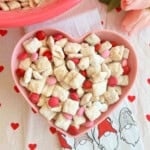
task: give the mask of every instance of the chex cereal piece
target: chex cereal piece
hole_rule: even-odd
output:
[[[90,77],[94,74],[96,74],[100,72],[101,72],[101,66],[100,65],[98,66],[89,66],[86,70],[88,77]]]
[[[114,76],[119,76],[123,74],[123,70],[121,64],[122,63],[116,62],[112,62],[114,63],[110,63],[108,66],[111,71],[111,75]]]
[[[88,35],[85,39],[85,41],[91,45],[96,45],[94,44],[100,43],[100,39],[97,35],[93,33],[93,34]]]
[[[29,67],[25,72],[24,77],[24,81],[25,83],[29,83],[31,81],[32,77],[32,68]]]
[[[128,59],[129,55],[129,49],[128,48],[124,48],[123,58]]]
[[[112,48],[111,47],[110,54],[110,58],[114,61],[121,61],[123,57],[124,51],[124,46],[116,46]]]
[[[101,53],[106,50],[110,50],[112,46],[112,44],[108,41],[106,41],[101,44],[99,52]]]
[[[64,49],[65,54],[76,53],[78,53],[81,49],[81,45],[77,43],[68,42],[65,46]]]
[[[32,92],[35,93],[41,94],[45,84],[46,79],[38,80],[31,79],[30,83],[28,84],[28,88],[27,89]]]
[[[33,53],[37,52],[37,51],[42,45],[41,40],[40,42],[37,38],[33,37],[35,38],[31,38],[23,42],[23,45],[25,49],[27,52],[32,54]]]
[[[108,105],[106,103],[102,103],[98,101],[94,102],[92,106],[96,108],[97,109],[102,112],[106,112],[108,109]]]
[[[104,63],[101,65],[101,69],[103,72],[107,72],[107,76],[105,77],[109,78],[111,74],[111,71],[108,66]]]
[[[86,120],[84,116],[74,116],[73,118],[74,122],[76,125],[80,125],[86,122]]]
[[[46,97],[47,97],[51,96],[55,87],[55,85],[50,85],[52,86],[48,85],[45,85],[41,93],[43,95]]]
[[[129,77],[126,75],[122,75],[124,76],[119,76],[118,79],[118,85],[123,86],[127,86],[129,83]]]
[[[84,93],[84,91],[82,87],[81,87],[77,89],[77,93],[79,97],[82,97]]]
[[[37,61],[35,62],[37,70],[40,72],[45,72],[43,71],[50,70],[52,75],[53,72],[52,67],[52,66],[48,59],[46,58],[48,57],[41,57],[43,56],[39,57]]]
[[[65,48],[63,47],[67,44],[68,40],[67,38],[63,38],[59,40],[54,43],[62,48]]]
[[[90,56],[90,65],[95,66],[97,66],[103,63],[105,59],[99,55],[95,54],[95,55]]]
[[[3,2],[0,2],[0,8],[5,11],[9,11],[9,7],[8,7],[7,3]]]
[[[86,108],[85,113],[87,117],[90,121],[93,121],[98,118],[101,114],[101,112],[97,109],[94,107],[89,107],[91,108]]]
[[[77,73],[77,74],[71,81],[69,85],[72,87],[70,88],[77,89],[82,86],[83,83],[85,79],[86,78],[79,73]]]
[[[73,70],[76,68],[75,63],[73,61],[69,60],[68,59],[67,64],[68,69]]]
[[[114,103],[118,101],[119,100],[119,96],[115,89],[113,88],[110,89],[110,87],[108,91],[104,93],[104,96],[106,100],[109,105]]]
[[[66,101],[69,94],[68,90],[65,89],[58,85],[57,84],[53,90],[52,95],[60,98],[61,101]]]
[[[64,104],[63,108],[63,112],[73,115],[75,115],[79,107],[79,102],[77,101],[75,101],[71,99],[67,99]]]
[[[67,73],[64,79],[64,83],[68,84],[69,85],[72,79],[77,75],[77,71],[73,70],[71,70],[71,71]]]
[[[118,86],[112,87],[108,86],[108,91],[113,88],[114,90],[115,88],[115,90],[118,94],[119,95],[123,94],[122,93],[122,90],[120,86]]]
[[[88,46],[90,45],[86,43],[82,43],[81,46],[81,54],[86,57],[88,57],[95,54],[94,46]]]
[[[78,65],[78,66],[80,70],[84,70],[88,68],[90,63],[89,57],[85,57],[81,58],[81,59]]]
[[[71,120],[67,119],[61,114],[58,114],[60,115],[56,118],[55,125],[60,128],[66,131],[66,129],[67,131],[71,123]]]
[[[39,80],[41,80],[43,77],[39,72],[35,71],[33,71],[33,78]]]
[[[100,73],[93,74],[92,77],[92,81],[95,83],[97,83],[105,80],[108,74],[107,72],[98,72]]]
[[[26,70],[30,67],[31,63],[32,63],[30,58],[25,58],[27,59],[22,60],[19,65],[19,68]]]
[[[57,45],[54,45],[52,49],[53,58],[54,57],[58,57],[56,58],[64,59],[65,56],[64,55],[63,51],[61,47]]]
[[[88,93],[84,95],[81,100],[80,103],[81,107],[83,105],[85,105],[91,101],[92,97],[92,93]]]
[[[42,95],[41,95],[37,104],[37,106],[42,107],[48,99],[44,96]]]
[[[40,109],[39,112],[48,120],[50,120],[54,118],[56,114],[56,113],[51,110],[47,105],[48,104],[44,104]]]
[[[104,80],[104,81],[97,83],[93,84],[93,88],[92,86],[94,96],[99,96],[105,93],[107,88],[107,80]]]

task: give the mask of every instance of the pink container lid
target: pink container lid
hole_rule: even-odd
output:
[[[34,24],[52,18],[61,14],[68,10],[80,2],[82,0],[56,0],[53,2],[44,4],[39,7],[36,7],[32,9],[24,10],[20,10],[4,11],[0,11],[0,27],[4,28],[9,27],[18,27],[25,26],[30,24]]]

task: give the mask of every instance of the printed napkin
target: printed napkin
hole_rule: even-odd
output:
[[[66,136],[60,133],[58,133],[58,139],[60,143],[62,150],[144,150],[142,141],[141,141],[140,137],[140,133],[136,122],[134,118],[133,113],[126,99],[125,99],[123,103],[107,118],[104,121],[94,128],[93,128],[85,134],[77,138],[74,138]],[[49,27],[58,29],[70,34],[70,35],[74,37],[78,37],[84,35],[86,32],[103,29],[102,23],[99,11],[98,9],[93,9],[93,10],[86,12],[83,13],[79,15],[75,16],[62,20],[54,20],[46,21],[46,22],[35,25],[30,26],[25,28],[25,32],[28,32],[36,29],[40,29],[45,27]]]

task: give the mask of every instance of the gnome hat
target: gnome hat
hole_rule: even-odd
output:
[[[133,119],[131,111],[126,107],[125,107],[121,109],[119,117],[119,131],[121,131],[128,125],[135,125],[135,121]]]
[[[62,148],[70,149],[71,150],[72,148],[67,142],[64,138],[62,133],[58,132],[57,133],[60,144]]]
[[[99,134],[98,138],[102,137],[106,132],[110,132],[117,133],[116,129],[113,128],[111,122],[109,118],[107,118],[102,122],[98,125],[98,128]]]

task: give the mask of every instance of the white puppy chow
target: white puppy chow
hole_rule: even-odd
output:
[[[87,117],[90,121],[93,121],[99,117],[100,117],[101,113],[99,110],[94,107],[90,107],[85,109],[85,113]]]
[[[65,54],[76,53],[78,53],[81,49],[81,45],[77,43],[68,42],[65,46],[64,49]]]
[[[110,89],[110,87],[107,92],[104,93],[104,96],[108,104],[108,105],[113,104],[119,100],[119,95],[117,91],[113,88]]]
[[[71,88],[76,89],[80,88],[81,86],[82,88],[82,85],[85,79],[86,78],[79,73],[77,73],[77,75],[71,80],[70,84],[69,84]]]
[[[24,81],[25,83],[29,83],[31,81],[32,77],[32,72],[33,72],[32,68],[29,67],[25,72],[24,77]]]
[[[88,44],[93,45],[100,43],[101,39],[100,41],[100,38],[94,33],[89,35],[85,38],[85,40]]]
[[[111,48],[110,53],[110,58],[114,61],[121,61],[123,57],[125,47],[121,45],[122,46],[118,46]]]
[[[67,99],[64,104],[63,108],[63,112],[73,115],[75,115],[79,107],[79,102],[77,101],[75,101],[71,99]]]
[[[117,62],[112,62],[114,63],[110,63],[108,66],[111,71],[111,75],[114,76],[118,77],[119,76],[123,74],[123,69],[121,63]]]
[[[39,112],[48,120],[52,120],[56,115],[56,112],[54,112],[48,107],[46,103],[40,108]]]
[[[129,49],[127,48],[124,49],[123,58],[128,59],[129,57]]]
[[[77,116],[77,115],[73,117],[73,120],[76,125],[80,125],[86,122],[86,120],[84,116]]]
[[[81,58],[79,63],[78,66],[80,70],[84,70],[88,68],[90,63],[89,57],[84,57],[82,58]]]
[[[112,46],[112,44],[108,41],[106,41],[101,44],[99,52],[101,53],[106,50],[110,50]]]
[[[64,80],[64,77],[67,75],[68,71],[65,65],[63,65],[56,67],[54,70],[54,74],[59,82],[60,81]]]
[[[108,73],[106,72],[100,72],[92,75],[92,79],[93,83],[96,83],[104,81],[108,75]]]
[[[36,60],[35,64],[36,64],[37,71],[41,73],[42,72],[47,71],[45,70],[50,70],[52,75],[53,71],[51,63],[48,59],[49,58],[41,56]]]
[[[31,38],[23,42],[23,45],[25,49],[28,53],[32,54],[38,51],[38,49],[42,46],[42,42],[38,40],[38,39],[34,37],[35,38]]]
[[[92,90],[93,88],[93,95],[96,96],[94,97],[99,96],[105,93],[107,88],[107,80],[104,80],[104,81],[97,83],[93,84]]]
[[[55,87],[55,85],[51,85],[51,86],[46,84],[43,89],[41,93],[43,95],[46,97],[50,97],[52,94]]]
[[[19,67],[20,68],[26,70],[30,67],[31,63],[32,63],[30,58],[26,58],[20,62]]]
[[[37,104],[37,106],[42,107],[46,102],[47,100],[48,102],[48,98],[43,95],[41,95]]]
[[[69,94],[68,90],[65,89],[58,85],[57,84],[53,90],[52,95],[58,97],[59,97],[59,99],[63,102],[67,100]]]
[[[61,114],[59,114],[57,118],[56,117],[55,125],[60,128],[66,131],[66,129],[67,131],[72,121],[67,119]]]
[[[84,57],[88,57],[95,54],[95,50],[94,46],[88,46],[90,45],[86,43],[82,43],[81,46],[81,53]]]
[[[63,47],[67,44],[68,40],[67,38],[63,38],[59,40],[54,43],[62,48],[65,48]]]
[[[86,93],[81,99],[80,104],[81,106],[85,105],[91,101],[92,97],[92,93]]]
[[[118,85],[121,86],[127,86],[129,83],[129,79],[128,75],[122,75],[124,76],[119,76],[118,79]]]
[[[28,85],[27,89],[32,92],[34,93],[41,94],[43,89],[44,88],[46,79],[45,78],[41,80],[39,80],[31,79],[30,83]]]
[[[101,101],[97,101],[93,103],[93,107],[94,107],[100,111],[102,112],[106,112],[108,109],[108,104],[104,103],[99,102]]]
[[[128,61],[129,53],[129,49],[128,49],[121,45],[113,47],[110,41],[101,42],[100,38],[94,33],[87,36],[84,40],[84,42],[78,43],[73,42],[66,38],[65,37],[59,40],[54,40],[54,37],[52,35],[48,36],[43,40],[39,41],[36,37],[31,38],[27,40],[23,43],[24,50],[29,54],[27,58],[20,60],[18,67],[19,69],[23,69],[23,77],[22,74],[17,74],[19,79],[19,83],[29,92],[35,93],[41,95],[37,104],[36,104],[39,108],[40,113],[48,120],[53,120],[55,125],[62,130],[67,131],[70,125],[74,125],[79,129],[81,125],[89,121],[93,121],[101,116],[101,114],[108,110],[109,105],[113,104],[118,101],[122,93],[122,86],[126,86],[129,85],[129,75],[123,75],[122,60],[125,59]],[[48,103],[51,96],[58,97],[60,101],[59,105],[55,107],[51,107],[49,103]],[[109,86],[108,81],[110,76],[116,77],[118,82],[117,86],[113,87]],[[43,55],[48,49],[52,54],[52,58],[50,61],[48,57]],[[101,55],[105,50],[109,50],[110,54],[107,58],[103,58]],[[84,108],[82,116],[77,116],[81,114],[77,113],[80,107]],[[101,44],[98,52],[94,50],[96,44]],[[72,116],[72,119],[69,119],[62,113],[66,113]],[[33,60],[32,54],[36,52],[38,57]],[[56,79],[47,81],[50,76],[54,76]],[[91,81],[91,83],[85,82],[86,79]],[[85,71],[85,75],[81,72],[81,71]],[[74,62],[75,59],[80,62]],[[75,100],[78,96],[79,100]],[[52,86],[51,84],[47,82],[51,82]],[[81,111],[82,114],[82,108]]]

